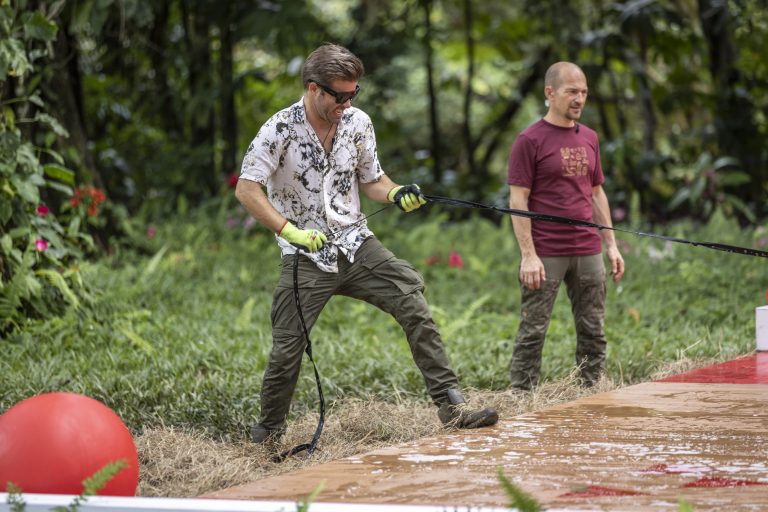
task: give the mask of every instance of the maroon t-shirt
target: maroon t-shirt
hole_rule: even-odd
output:
[[[592,187],[603,184],[604,178],[600,161],[598,136],[594,131],[582,124],[568,128],[556,126],[541,119],[521,132],[513,144],[508,164],[508,184],[530,189],[528,208],[531,211],[593,222]],[[594,228],[567,225],[546,221],[532,220],[532,235],[536,251],[539,256],[579,256],[599,254],[601,250],[601,240],[598,231]]]

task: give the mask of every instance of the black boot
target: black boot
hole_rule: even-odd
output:
[[[252,441],[257,444],[270,443],[278,442],[285,432],[285,428],[267,428],[260,424],[255,424],[250,430]]]
[[[457,389],[450,389],[447,393],[447,400],[439,405],[438,416],[442,423],[448,428],[458,428],[465,429],[476,428],[494,425],[498,420],[498,414],[494,409],[488,408],[473,410],[465,401],[461,392]]]

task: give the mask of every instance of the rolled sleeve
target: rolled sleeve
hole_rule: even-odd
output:
[[[274,116],[260,129],[257,135],[251,143],[243,159],[241,170],[240,179],[250,180],[266,185],[268,180],[277,169],[282,151],[282,139],[273,126],[279,121]]]
[[[360,133],[359,140],[354,141],[358,154],[358,163],[356,171],[358,178],[361,183],[371,183],[380,180],[384,173],[377,156],[377,148],[375,134],[372,123],[368,117],[364,130]]]

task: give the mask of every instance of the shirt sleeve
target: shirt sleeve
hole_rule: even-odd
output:
[[[370,118],[366,118],[363,128],[360,134],[356,137],[355,144],[358,155],[358,162],[356,172],[361,183],[371,183],[380,180],[384,173],[377,156],[377,147],[374,129]]]
[[[244,157],[241,169],[240,179],[255,181],[265,185],[272,175],[277,170],[283,150],[283,137],[279,136],[280,121],[275,116],[268,120],[261,128],[249,147]]]
[[[510,155],[508,165],[508,184],[531,189],[533,184],[534,176],[534,171],[536,164],[536,148],[534,143],[530,138],[525,135],[519,135],[513,144]]]
[[[605,180],[603,170],[602,170],[599,140],[595,136],[595,161],[594,172],[592,178],[592,186],[594,187],[603,184]]]

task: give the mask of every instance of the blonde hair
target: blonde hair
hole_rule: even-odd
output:
[[[306,59],[302,67],[302,79],[305,90],[309,82],[314,82],[325,85],[337,80],[350,81],[358,81],[364,75],[364,67],[362,61],[346,48],[335,44],[327,43],[314,50]]]

